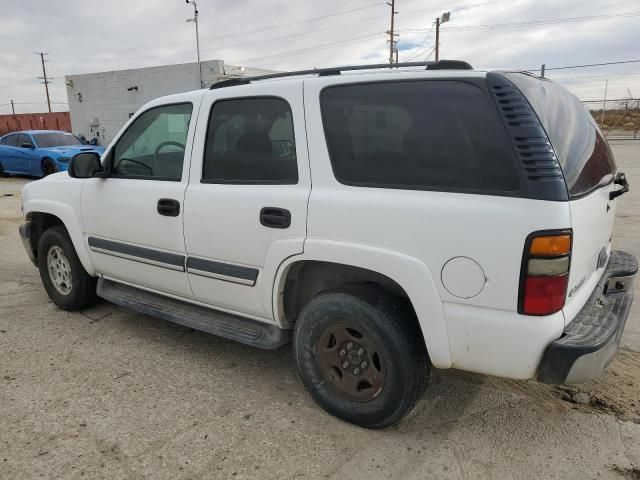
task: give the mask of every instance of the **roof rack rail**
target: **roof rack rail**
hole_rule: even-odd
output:
[[[209,89],[215,89],[240,85],[245,85],[255,81],[305,75],[313,75],[324,76],[339,75],[343,72],[352,71],[378,69],[388,69],[410,67],[425,67],[426,70],[442,70],[446,69],[457,70],[470,70],[473,68],[468,62],[456,60],[441,60],[436,62],[432,61],[422,62],[410,62],[387,64],[375,64],[322,68],[284,72],[248,77],[234,78],[218,82],[211,85]]]

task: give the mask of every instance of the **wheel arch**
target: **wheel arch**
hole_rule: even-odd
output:
[[[37,259],[38,243],[42,233],[53,226],[60,225],[66,229],[80,261],[85,269],[90,275],[95,276],[96,272],[85,244],[81,226],[76,218],[72,209],[67,205],[62,204],[58,202],[41,202],[28,202],[25,206],[25,217],[31,224],[31,244]]]
[[[372,246],[320,240],[306,240],[304,253],[286,259],[279,267],[274,284],[272,301],[274,318],[279,325],[289,328],[295,321],[295,317],[307,301],[320,291],[350,284],[374,284],[393,295],[405,298],[414,311],[432,362],[436,367],[447,368],[451,366],[451,356],[443,306],[433,278],[427,266],[416,258]]]

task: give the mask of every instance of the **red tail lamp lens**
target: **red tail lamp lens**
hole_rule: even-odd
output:
[[[532,315],[545,315],[554,313],[562,309],[564,305],[568,282],[569,275],[567,274],[556,276],[530,276],[525,279],[523,305],[524,313]]]

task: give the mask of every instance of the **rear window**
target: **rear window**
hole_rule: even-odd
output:
[[[539,79],[522,73],[505,73],[506,77],[524,94],[534,110],[547,134],[554,148],[562,169],[571,197],[577,197],[588,193],[616,171],[615,161],[609,146],[591,115],[578,99],[563,87],[553,82]]]
[[[508,142],[493,105],[482,90],[474,85],[460,81],[419,81],[386,82],[328,87],[321,94],[322,115],[328,148],[335,176],[341,183],[360,186],[407,189],[480,192],[510,192],[519,190],[518,177]]]

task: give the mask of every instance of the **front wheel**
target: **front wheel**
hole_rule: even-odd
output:
[[[322,292],[305,305],[296,322],[294,337],[294,354],[299,373],[306,388],[319,405],[328,412],[344,420],[368,428],[382,428],[397,422],[412,409],[426,387],[429,374],[429,363],[421,332],[409,309],[400,301],[378,290],[355,286]]]
[[[46,290],[53,303],[65,310],[79,310],[91,306],[97,302],[96,289],[97,280],[85,271],[77,255],[66,230],[61,226],[56,226],[45,231],[40,238],[38,246],[38,265],[41,279]]]
[[[45,159],[42,165],[42,176],[44,177],[57,172],[57,170],[56,166],[53,161],[49,159]]]

